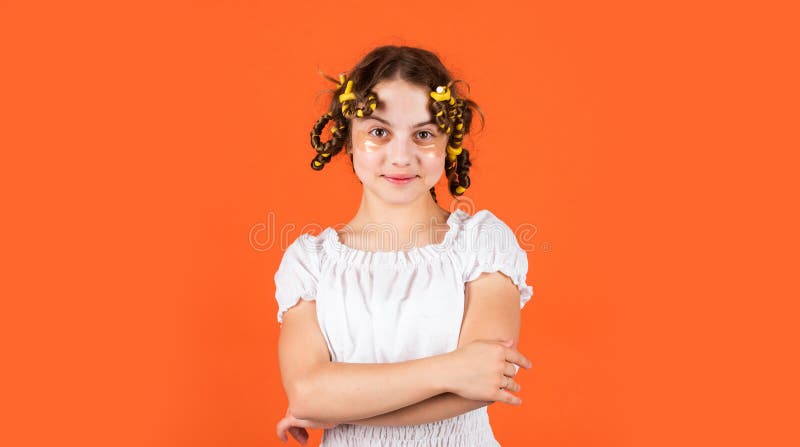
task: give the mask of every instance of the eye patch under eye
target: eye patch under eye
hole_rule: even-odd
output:
[[[377,127],[369,129],[355,131],[354,140],[356,147],[360,147],[367,152],[373,152],[380,149],[393,140],[393,136],[386,129]],[[411,137],[416,146],[427,154],[435,154],[439,152],[438,138],[438,134],[429,130],[418,131]],[[429,136],[425,138],[421,138],[417,135],[426,131]],[[381,130],[382,136],[374,135],[380,128]]]
[[[374,151],[378,149],[383,145],[379,143],[377,143],[369,139],[365,139],[363,142],[363,146],[366,150],[370,151]]]
[[[372,152],[379,149],[390,140],[385,137],[377,137],[372,134],[371,131],[364,130],[360,130],[355,133],[353,140],[354,147],[358,148],[359,147],[368,152]]]

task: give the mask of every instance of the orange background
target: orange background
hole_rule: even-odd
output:
[[[528,280],[536,294],[524,310],[520,350],[533,360],[535,368],[520,375],[522,407],[494,404],[489,410],[497,439],[505,446],[797,445],[797,333],[797,235],[797,56],[796,15],[786,7],[760,2],[758,7],[640,2],[318,2],[128,2],[15,2],[0,2],[0,136],[3,209],[2,360],[0,444],[8,446],[278,446],[274,427],[287,407],[277,368],[277,326],[273,276],[283,252],[267,245],[268,215],[294,239],[304,224],[333,225],[347,221],[356,210],[361,190],[343,155],[320,172],[312,171],[308,132],[325,105],[314,95],[331,86],[317,74],[317,67],[332,75],[348,69],[370,48],[385,43],[421,46],[436,51],[457,76],[467,80],[487,119],[486,129],[466,142],[474,157],[468,196],[477,209],[489,208],[512,227],[534,225]],[[319,442],[321,431],[312,431],[311,446]],[[442,187],[439,202],[450,203]]]

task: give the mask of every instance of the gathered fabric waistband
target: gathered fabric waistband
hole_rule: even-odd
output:
[[[486,407],[482,407],[458,416],[440,421],[425,424],[401,426],[376,426],[341,424],[331,429],[325,429],[320,447],[366,446],[395,447],[421,447],[428,446],[451,447],[499,447],[499,443],[494,438],[489,421]]]

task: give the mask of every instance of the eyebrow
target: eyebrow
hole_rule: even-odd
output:
[[[391,127],[393,127],[391,123],[388,121],[384,119],[374,115],[369,115],[366,119],[373,119],[385,124]],[[435,120],[434,119],[430,119],[430,120],[413,125],[412,128],[415,128],[430,124],[436,124]]]

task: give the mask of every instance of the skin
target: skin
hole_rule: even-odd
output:
[[[371,116],[353,119],[351,126],[351,145],[346,151],[352,155],[355,172],[364,187],[358,212],[339,234],[344,244],[372,251],[394,251],[418,245],[437,243],[446,231],[449,212],[435,204],[428,190],[443,177],[448,135],[439,131],[428,109],[429,89],[396,78],[379,82],[373,89],[379,99],[378,106]],[[416,176],[414,180],[404,185],[393,184],[386,179],[387,175],[400,173]],[[369,226],[392,229],[391,235],[365,231]]]
[[[279,359],[282,380],[291,405],[276,427],[278,437],[286,443],[288,433],[304,446],[308,439],[307,428],[333,428],[339,423],[394,426],[421,424],[449,418],[498,401],[513,405],[520,405],[522,400],[508,392],[520,391],[513,365],[530,369],[530,361],[517,351],[520,323],[519,292],[511,279],[499,272],[491,272],[465,284],[465,310],[457,350],[451,353],[404,362],[383,364],[356,364],[331,362],[325,341],[317,322],[315,301],[302,299],[285,313],[279,339]],[[449,213],[434,202],[428,190],[443,176],[447,135],[439,132],[428,111],[429,89],[398,79],[381,81],[373,89],[380,101],[372,116],[352,120],[350,152],[356,173],[363,185],[361,203],[355,216],[339,234],[344,243],[354,248],[371,251],[388,251],[439,242],[447,228],[446,220]],[[464,397],[464,388],[453,383],[491,383],[482,393]],[[369,225],[383,225],[398,231],[390,238],[362,231]],[[412,174],[416,179],[405,185],[393,184],[385,179],[385,174]],[[479,369],[487,376],[470,376]],[[421,226],[429,231],[413,232]]]

